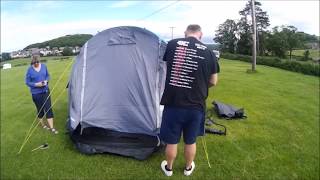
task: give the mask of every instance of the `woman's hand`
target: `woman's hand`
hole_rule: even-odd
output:
[[[45,81],[43,81],[35,83],[36,88],[37,87],[41,87],[45,86],[43,82]]]

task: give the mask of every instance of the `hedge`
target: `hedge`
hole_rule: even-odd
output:
[[[274,57],[269,57],[257,56],[256,61],[257,64],[269,66],[278,68],[290,71],[297,72],[308,75],[319,76],[320,74],[319,64],[313,63],[301,62],[293,60],[281,60],[280,58]],[[228,53],[225,53],[221,54],[222,59],[223,58],[233,60],[238,60],[246,62],[252,62],[252,57],[247,55],[235,54]]]

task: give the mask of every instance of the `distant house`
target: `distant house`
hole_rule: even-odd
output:
[[[52,55],[58,56],[62,55],[62,51],[60,51],[58,47],[53,47],[51,51],[52,51]]]
[[[78,54],[80,51],[80,47],[78,46],[74,46],[76,47],[72,48],[72,52],[75,54]]]
[[[313,43],[312,49],[318,49],[319,50],[320,49],[319,44],[320,43]]]
[[[21,58],[30,57],[30,52],[26,50],[17,50],[19,51],[14,51],[10,53],[11,58],[14,58],[12,59],[17,58]]]
[[[30,55],[31,55],[29,51],[23,50],[22,53],[22,57],[30,57]]]
[[[14,51],[10,53],[11,58],[19,58],[17,57],[18,55],[17,51]]]
[[[51,50],[50,49],[42,48],[40,50],[40,55],[44,56],[48,56],[53,54]]]

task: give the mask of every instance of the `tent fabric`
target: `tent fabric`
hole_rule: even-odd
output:
[[[100,32],[85,43],[76,59],[71,72],[69,83],[69,120],[68,122],[69,130],[76,132],[77,126],[81,127],[80,134],[84,129],[93,127],[123,133],[141,134],[156,137],[159,133],[161,121],[161,114],[160,99],[164,89],[166,68],[166,64],[162,60],[163,55],[166,47],[166,43],[153,33],[143,28],[128,26],[122,26],[105,30]]]
[[[153,152],[160,150],[163,146],[157,136],[150,136],[142,134],[125,133],[94,127],[85,128],[81,134],[81,128],[79,125],[76,130],[71,135],[72,140],[75,144],[76,148],[82,153],[91,155],[92,154],[98,154],[107,152],[109,153],[132,157],[138,160],[144,160],[148,158]]]
[[[217,113],[219,117],[230,119],[237,118],[246,118],[246,115],[244,113],[244,109],[242,108],[238,108],[231,105],[226,104],[216,101],[214,101],[213,104],[215,107]]]

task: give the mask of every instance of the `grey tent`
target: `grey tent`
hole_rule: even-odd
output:
[[[122,26],[109,29],[100,32],[85,43],[76,59],[71,72],[69,83],[69,116],[67,126],[69,130],[71,138],[80,152],[88,154],[103,153],[111,153],[126,156],[133,157],[137,159],[145,159],[159,148],[160,142],[158,137],[161,120],[161,113],[160,100],[164,87],[166,66],[162,59],[166,45],[157,35],[143,28],[127,26]]]

